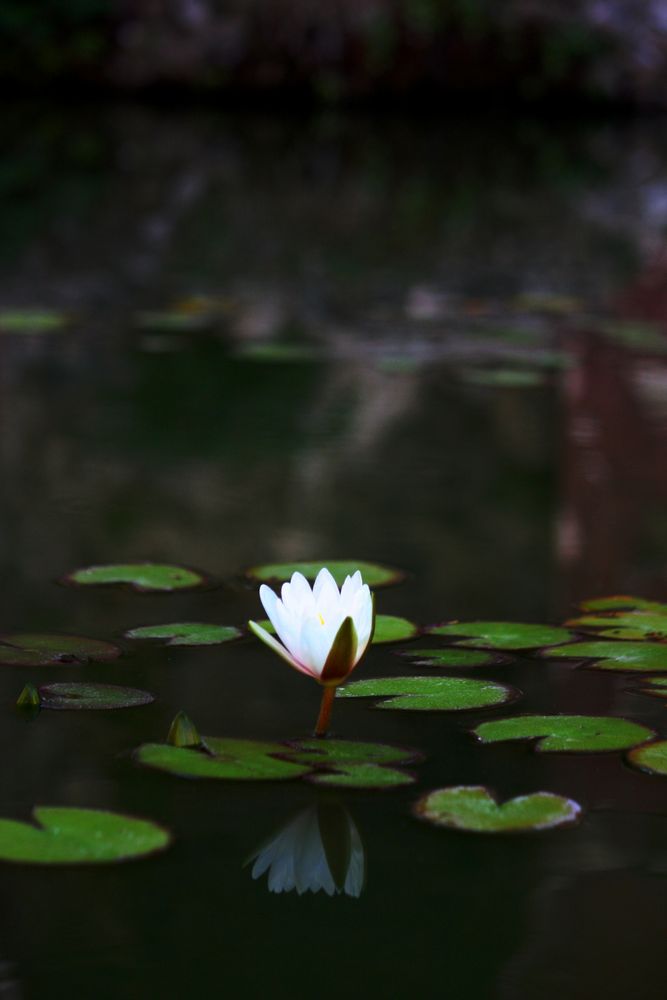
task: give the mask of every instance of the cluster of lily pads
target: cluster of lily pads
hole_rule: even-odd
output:
[[[377,614],[373,644],[393,643],[428,635],[431,646],[398,651],[412,666],[430,671],[349,681],[337,689],[337,699],[373,698],[372,707],[389,711],[446,712],[488,709],[516,703],[522,693],[504,683],[462,676],[457,671],[507,663],[512,655],[525,652],[557,663],[566,660],[586,669],[666,675],[643,679],[639,692],[667,699],[667,605],[632,597],[611,597],[585,602],[579,616],[560,626],[499,622],[451,622],[422,627],[402,617]],[[388,789],[414,784],[417,776],[407,767],[423,760],[422,752],[404,747],[339,739],[296,739],[274,742],[202,736],[183,712],[177,714],[165,742],[146,742],[133,751],[136,764],[182,778],[242,781],[306,780],[316,785],[356,789]],[[147,820],[97,810],[37,807],[33,824],[0,819],[0,860],[46,863],[106,862],[142,856],[164,849],[171,842],[169,832]],[[483,722],[471,731],[481,744],[534,739],[537,752],[626,752],[629,764],[647,773],[667,775],[667,742],[647,726],[615,716],[517,714]],[[489,833],[552,829],[576,822],[583,811],[578,803],[547,791],[532,792],[500,804],[488,788],[477,786],[449,786],[426,793],[412,806],[415,816],[441,827]],[[122,648],[109,641],[72,635],[13,633],[0,635],[0,663],[26,667],[111,661],[122,655]],[[108,684],[60,683],[26,684],[17,701],[21,711],[62,710],[119,710],[148,704],[155,699],[151,692]],[[72,572],[61,582],[76,586],[125,585],[141,592],[172,592],[212,586],[216,581],[191,568],[147,563],[85,567]],[[208,622],[172,622],[129,629],[124,635],[125,640],[161,642],[169,646],[208,646],[237,641],[248,635],[244,627]],[[338,585],[357,569],[374,589],[401,580],[404,574],[378,564],[334,561],[326,563]],[[249,569],[246,576],[256,582],[286,580],[296,571],[313,580],[322,563],[267,564]]]

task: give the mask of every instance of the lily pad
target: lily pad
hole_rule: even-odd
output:
[[[603,615],[586,615],[570,620],[567,624],[580,630],[594,630],[597,634],[606,638],[614,638],[628,640],[667,640],[667,613],[659,613],[651,611],[639,610],[635,611],[614,612]]]
[[[61,807],[37,807],[32,811],[36,825],[7,819],[0,819],[0,860],[15,862],[42,864],[94,864],[115,862],[143,857],[165,849],[170,843],[170,834],[154,822],[105,811]]]
[[[128,585],[140,592],[166,592],[201,587],[207,582],[205,577],[199,572],[180,566],[145,562],[141,563],[100,565],[77,569],[63,578],[62,583],[84,586],[119,584]]]
[[[405,676],[369,679],[353,682],[337,689],[337,698],[357,698],[376,697],[387,698],[375,704],[375,708],[437,711],[461,711],[487,707],[505,703],[517,697],[516,690],[496,682],[458,677],[426,677]]]
[[[667,740],[662,740],[643,746],[638,747],[628,753],[627,758],[631,764],[639,769],[649,773],[667,776]]]
[[[651,739],[656,735],[651,729],[625,719],[616,717],[573,715],[527,715],[484,722],[473,731],[477,738],[484,744],[515,740],[538,740],[535,750],[554,752],[613,751],[627,749]]]
[[[636,690],[640,693],[660,698],[667,699],[667,677],[653,677],[642,679],[642,681]]]
[[[383,766],[387,764],[401,764],[414,761],[422,756],[419,752],[396,746],[331,739],[322,740],[314,739],[295,741],[292,745],[294,749],[289,751],[285,758],[312,767],[326,769],[324,773],[320,771],[308,776],[307,780],[315,784],[353,788],[373,788],[394,787],[414,783],[415,777],[407,772]]]
[[[614,596],[591,599],[582,602],[580,606],[583,611],[596,611],[635,610],[654,611],[667,614],[667,604],[663,604],[638,597],[626,595],[614,595]]]
[[[294,572],[301,572],[308,580],[314,580],[321,568],[327,567],[330,571],[339,587],[348,575],[352,575],[359,570],[365,583],[372,587],[379,587],[399,582],[405,576],[400,570],[369,562],[350,560],[322,560],[320,561],[266,564],[253,567],[246,571],[246,575],[253,579],[264,582],[277,582],[289,580]]]
[[[482,786],[453,786],[436,790],[419,799],[415,806],[415,815],[437,826],[477,833],[508,833],[546,830],[575,823],[581,815],[581,807],[574,801],[549,792],[539,792],[511,799],[500,804],[488,789]]]
[[[467,368],[462,371],[462,376],[465,382],[480,386],[502,388],[532,388],[543,384],[545,377],[541,371],[528,369],[508,368],[487,369],[483,368]]]
[[[39,310],[33,309],[0,310],[0,332],[12,334],[40,334],[58,331],[65,327],[68,321],[65,315],[56,311],[44,309]]]
[[[136,640],[159,639],[167,639],[166,646],[192,646],[213,645],[231,641],[241,636],[241,631],[235,627],[206,623],[190,623],[176,623],[146,626],[131,629],[124,633],[125,638]]]
[[[375,615],[375,625],[372,643],[377,644],[389,643],[409,640],[415,637],[419,631],[418,627],[410,621],[402,617],[380,614]]]
[[[60,710],[112,710],[139,706],[153,703],[156,697],[149,692],[138,689],[107,684],[87,683],[54,683],[40,686],[38,690],[40,708]]]
[[[596,661],[588,665],[595,669],[625,672],[667,672],[667,645],[643,641],[637,642],[599,640],[601,641],[579,642],[556,648],[543,651],[542,655],[552,658],[590,659]]]
[[[300,777],[310,772],[313,768],[276,757],[285,753],[285,744],[238,739],[203,737],[204,749],[192,749],[165,744],[143,744],[134,753],[135,760],[142,765],[164,771],[181,777],[235,780],[287,780]]]
[[[65,663],[77,664],[92,661],[104,662],[116,659],[121,655],[121,649],[112,643],[87,637],[50,633],[9,633],[0,636],[0,663],[11,665],[41,666]]]
[[[422,649],[401,651],[399,655],[411,658],[415,666],[426,666],[452,668],[458,667],[469,668],[491,664],[498,661],[499,657],[491,653],[480,651],[455,648],[442,648],[438,649]]]
[[[566,642],[572,638],[572,633],[565,628],[536,624],[526,624],[510,622],[475,621],[473,622],[456,622],[428,627],[425,631],[436,635],[456,638],[456,645],[462,646],[511,650],[532,649]]]

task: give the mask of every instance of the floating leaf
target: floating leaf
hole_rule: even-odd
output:
[[[506,368],[497,369],[470,368],[462,370],[462,376],[465,382],[480,386],[502,388],[532,388],[543,384],[545,377],[541,371],[537,370]]]
[[[663,740],[638,747],[630,751],[627,756],[628,761],[634,766],[649,773],[667,776],[667,740]]]
[[[151,591],[164,592],[200,587],[207,582],[202,574],[180,566],[150,563],[129,564],[110,564],[77,569],[63,578],[63,583],[85,586],[95,585],[124,584],[129,585],[138,591],[147,592]]]
[[[204,314],[177,309],[167,311],[144,311],[137,314],[135,318],[135,325],[142,329],[158,332],[173,333],[187,333],[199,331],[206,326],[208,317]]]
[[[538,740],[536,747],[537,751],[605,751],[622,750],[650,740],[655,734],[648,728],[625,719],[616,717],[573,715],[525,715],[491,721],[481,724],[473,732],[482,743],[492,743],[514,740]]]
[[[628,640],[643,640],[647,639],[662,640],[667,640],[667,613],[660,614],[652,611],[627,611],[609,613],[605,615],[587,615],[570,620],[567,624],[578,629],[588,630],[593,629],[600,635],[607,638],[614,638]]]
[[[106,811],[72,808],[36,807],[32,813],[37,825],[6,819],[0,819],[0,860],[15,862],[50,864],[106,863],[142,857],[165,849],[170,841],[170,834],[155,823]]]
[[[573,634],[565,628],[536,624],[525,624],[510,622],[475,621],[473,622],[455,622],[429,627],[426,631],[435,635],[450,637],[468,637],[456,641],[456,645],[463,646],[512,650],[530,649],[567,642]]]
[[[309,772],[312,768],[275,757],[284,753],[286,749],[284,744],[247,740],[203,737],[206,751],[162,744],[143,744],[134,753],[135,759],[142,765],[158,769],[181,777],[238,780],[287,780],[299,777]]]
[[[242,633],[237,627],[205,623],[191,623],[176,623],[146,626],[131,629],[124,633],[126,638],[135,640],[158,639],[167,639],[166,646],[196,646],[220,644],[238,638]]]
[[[661,698],[667,698],[667,677],[650,677],[642,680],[641,684],[636,689],[639,693]]]
[[[246,571],[246,575],[256,580],[266,582],[276,582],[289,580],[294,572],[300,572],[308,579],[313,580],[322,567],[328,568],[339,586],[344,582],[346,576],[354,574],[358,570],[362,573],[363,581],[371,587],[378,587],[398,582],[402,579],[404,574],[399,570],[368,562],[349,560],[344,561],[334,560],[268,564],[252,567]]]
[[[454,648],[441,648],[437,649],[422,649],[401,651],[400,655],[411,658],[415,666],[452,667],[459,667],[470,668],[494,663],[498,661],[499,657],[487,652]]]
[[[509,687],[495,682],[457,677],[421,677],[407,676],[377,678],[353,682],[337,689],[337,698],[393,697],[376,703],[375,708],[390,709],[459,711],[486,707],[505,703],[516,697],[517,692]]]
[[[643,641],[639,642],[624,641],[620,642],[599,640],[595,641],[573,643],[565,646],[543,651],[542,655],[552,658],[590,659],[596,661],[588,665],[595,669],[625,672],[652,672],[667,672],[667,645]]]
[[[316,773],[308,777],[309,782],[322,785],[365,788],[394,787],[414,783],[412,774],[382,765],[405,763],[419,759],[421,753],[397,746],[332,739],[296,740],[292,745],[294,749],[286,753],[286,758],[311,767],[326,769],[325,773]]]
[[[63,314],[53,310],[16,309],[0,311],[0,332],[12,334],[18,333],[37,334],[56,332],[67,325],[67,317]]]
[[[582,602],[580,606],[582,610],[587,611],[641,610],[650,611],[654,611],[667,614],[667,605],[637,597],[625,595],[616,595],[614,596],[591,599]]]
[[[88,683],[55,683],[40,686],[38,690],[40,708],[59,710],[110,710],[141,706],[152,703],[156,698],[149,692],[133,688],[106,684]]]
[[[418,634],[418,627],[407,619],[395,616],[376,614],[375,619],[375,625],[372,644],[379,644],[403,641],[413,638]],[[269,620],[261,620],[258,624],[271,634],[275,635],[275,628]]]
[[[91,661],[109,661],[121,656],[121,649],[112,643],[87,637],[45,633],[11,633],[0,636],[0,663],[11,665],[41,666],[65,663],[74,664]]]
[[[167,743],[172,746],[178,747],[201,748],[203,745],[203,741],[197,729],[185,712],[181,711],[176,715],[171,724],[167,737]]]
[[[418,817],[438,826],[478,833],[507,833],[546,830],[577,822],[581,813],[581,807],[575,801],[547,792],[539,792],[511,799],[500,804],[488,789],[482,786],[454,786],[435,790],[419,799],[415,806],[415,813]]]

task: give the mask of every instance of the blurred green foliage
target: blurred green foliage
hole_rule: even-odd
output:
[[[56,77],[78,72],[97,65],[109,47],[110,39],[109,30],[113,13],[112,0],[61,0],[7,0],[0,5],[0,36],[4,40],[0,52],[0,75],[27,79],[32,72],[38,77]]]

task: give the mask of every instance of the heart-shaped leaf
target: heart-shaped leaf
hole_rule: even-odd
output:
[[[500,804],[487,788],[480,786],[453,786],[435,790],[418,800],[415,806],[415,812],[418,817],[437,826],[477,833],[508,833],[546,830],[575,823],[581,815],[581,807],[575,801],[547,792],[539,792],[514,798]]]
[[[498,662],[500,658],[496,655],[481,651],[455,648],[451,648],[403,650],[399,655],[412,659],[415,666],[426,666],[450,668],[469,668],[486,665]]]
[[[635,767],[648,773],[667,776],[667,740],[663,740],[638,747],[630,751],[627,755],[628,761]]]
[[[516,697],[518,692],[505,685],[489,681],[457,677],[423,677],[406,676],[377,678],[353,682],[337,689],[337,698],[353,698],[382,697],[388,699],[379,702],[374,707],[384,709],[459,711],[487,707],[505,703]]]
[[[526,715],[489,721],[478,726],[473,732],[482,743],[493,743],[514,740],[538,740],[535,750],[556,752],[611,751],[627,749],[652,739],[656,735],[651,729],[622,718],[614,717],[575,715]]]
[[[149,692],[132,688],[106,684],[88,683],[54,683],[40,686],[38,690],[40,708],[59,710],[110,710],[141,706],[152,703],[156,698]]]
[[[170,834],[155,823],[106,811],[72,808],[36,807],[32,814],[37,825],[6,819],[0,819],[0,860],[40,864],[92,864],[116,862],[142,857],[165,849],[170,841]]]
[[[122,654],[120,648],[112,643],[87,637],[52,633],[8,633],[0,636],[0,663],[9,665],[40,666],[59,664],[75,664],[96,661],[102,662],[114,660]]]
[[[545,625],[487,621],[455,622],[430,627],[425,630],[432,634],[457,639],[455,645],[462,646],[511,650],[532,649],[566,642],[572,638],[572,633],[564,628]]]
[[[131,629],[124,633],[126,638],[136,640],[165,639],[168,646],[197,646],[221,644],[235,639],[241,636],[241,631],[233,626],[227,626],[205,623],[195,623],[189,622],[144,626]]]
[[[402,764],[421,759],[421,754],[417,751],[385,744],[366,743],[335,739],[296,740],[291,744],[292,749],[284,755],[287,759],[319,769],[316,773],[308,776],[307,780],[315,784],[355,788],[374,788],[393,787],[413,783],[415,779],[410,773],[383,766],[387,764]]]
[[[542,651],[541,655],[551,658],[590,659],[594,661],[586,666],[596,669],[623,672],[667,672],[667,645],[660,643],[598,640],[587,642],[579,642],[560,647]]]
[[[373,563],[354,560],[324,560],[320,561],[265,564],[253,567],[246,571],[246,575],[253,579],[264,582],[277,582],[289,580],[294,572],[299,572],[312,581],[323,567],[328,568],[339,586],[344,582],[345,578],[359,570],[365,583],[374,588],[400,582],[404,575],[400,570]]]
[[[127,585],[140,592],[169,592],[200,587],[208,583],[204,575],[196,571],[180,566],[161,564],[147,562],[141,563],[98,565],[75,570],[64,577],[62,583],[82,586],[89,586],[118,584]]]
[[[134,753],[134,758],[140,764],[182,777],[235,780],[287,780],[300,777],[311,771],[311,767],[276,758],[286,752],[285,744],[238,739],[203,737],[204,749],[192,749],[164,744],[143,744]]]

